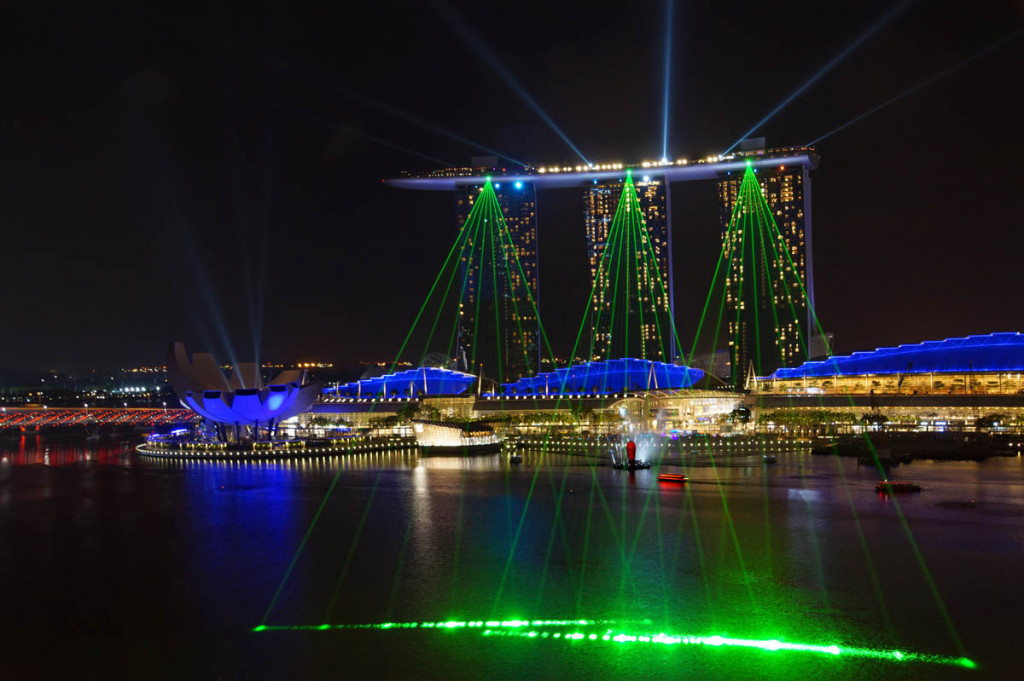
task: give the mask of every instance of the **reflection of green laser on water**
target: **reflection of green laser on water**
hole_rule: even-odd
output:
[[[559,619],[539,620],[510,619],[506,620],[457,620],[414,622],[394,622],[309,625],[260,625],[253,628],[253,632],[270,631],[356,630],[423,629],[439,629],[484,628],[488,630],[507,629],[518,629],[531,627],[552,628],[564,627],[599,626],[634,623],[650,624],[650,620],[586,619]]]
[[[893,662],[916,662],[976,669],[978,664],[968,658],[895,650],[874,649],[833,644],[826,645],[783,641],[776,639],[748,639],[713,635],[669,634],[662,632],[615,632],[609,627],[626,624],[651,624],[650,620],[581,619],[554,620],[455,620],[431,622],[395,622],[352,624],[292,625],[260,625],[253,628],[252,632],[350,631],[357,630],[450,630],[467,629],[478,631],[482,636],[555,639],[573,642],[586,642],[630,644],[644,644],[758,649],[763,651],[805,653]],[[602,632],[580,631],[580,628],[602,627]],[[563,633],[557,629],[572,629]]]
[[[508,636],[534,638],[553,638],[574,641],[593,641],[638,644],[691,645],[721,647],[754,648],[771,652],[787,651],[862,658],[896,662],[920,662],[963,667],[973,669],[978,666],[969,658],[927,654],[895,650],[881,650],[866,648],[841,646],[836,644],[826,645],[787,642],[774,639],[747,639],[726,637],[718,635],[706,636],[657,633],[613,633],[609,630],[602,634],[576,631],[564,634],[560,632],[550,633],[531,628],[527,631],[519,631],[484,629],[483,636]]]

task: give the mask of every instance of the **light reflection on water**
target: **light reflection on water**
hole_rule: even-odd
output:
[[[66,442],[4,448],[0,477],[0,539],[17,550],[18,561],[0,559],[0,578],[23,589],[7,594],[4,613],[16,612],[0,633],[16,644],[51,638],[75,650],[77,628],[54,630],[52,621],[75,602],[86,612],[112,612],[100,622],[99,637],[129,660],[148,648],[130,645],[139,626],[166,642],[150,649],[181,676],[223,665],[259,677],[334,676],[343,669],[381,677],[414,669],[421,678],[677,675],[680,668],[714,678],[772,674],[889,678],[957,678],[962,671],[876,662],[779,657],[764,651],[637,651],[509,639],[485,641],[466,632],[408,633],[250,634],[288,572],[268,622],[300,624],[490,618],[645,617],[673,631],[894,648],[951,655],[957,652],[900,518],[902,514],[968,652],[993,674],[1008,668],[1014,634],[1004,626],[1024,605],[1014,577],[1024,545],[1024,480],[1020,459],[995,459],[980,463],[915,462],[898,470],[926,491],[894,500],[873,493],[878,471],[847,461],[783,450],[776,465],[764,465],[758,452],[666,455],[663,470],[688,474],[688,485],[658,484],[655,470],[630,473],[612,470],[603,456],[525,450],[523,464],[510,464],[506,455],[421,458],[415,449],[264,462],[155,460],[135,456],[128,441],[91,448]],[[194,649],[196,638],[208,641],[216,653]],[[880,592],[867,576],[869,563],[879,577]]]

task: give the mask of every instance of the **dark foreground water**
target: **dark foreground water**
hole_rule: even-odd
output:
[[[134,455],[128,442],[100,446],[8,442],[0,466],[0,679],[13,678],[433,678],[842,678],[875,679],[1018,678],[1017,652],[1024,649],[1024,463],[1018,458],[972,463],[916,462],[893,471],[893,478],[914,480],[926,491],[894,502],[872,490],[878,473],[850,461],[785,451],[771,467],[753,455],[677,456],[663,470],[687,472],[693,482],[684,487],[656,483],[654,470],[625,474],[591,458],[527,452],[524,465],[513,467],[496,456],[468,459],[421,459],[415,450],[329,459],[249,464],[151,461]],[[682,637],[725,637],[868,649],[860,656],[715,645],[652,643],[639,638],[660,633]],[[979,668],[871,657],[872,650],[976,660]],[[339,630],[337,624],[419,623],[416,628]],[[533,625],[532,620],[610,620],[587,625]],[[526,619],[532,624],[514,629],[486,623]],[[447,629],[423,626],[444,621],[459,623]],[[625,635],[637,642],[602,639]]]

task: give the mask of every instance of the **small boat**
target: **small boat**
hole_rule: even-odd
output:
[[[887,494],[908,493],[919,492],[923,489],[919,485],[905,481],[892,481],[884,480],[876,483],[876,492]]]
[[[95,443],[100,441],[100,426],[95,420],[91,419],[84,424],[86,436],[85,438],[87,443]]]
[[[509,456],[509,464],[521,464],[523,461],[523,455],[516,453],[514,453]]]
[[[617,470],[627,470],[631,471],[651,468],[651,463],[637,459],[632,461],[627,460],[615,462],[612,467]]]
[[[687,476],[680,474],[662,473],[657,476],[658,481],[663,482],[685,483],[689,480]]]
[[[778,459],[776,455],[772,454],[764,454],[763,459],[764,463],[768,464],[772,464],[777,463]]]

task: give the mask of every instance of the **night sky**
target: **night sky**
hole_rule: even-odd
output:
[[[576,155],[497,74],[474,44],[484,43],[590,160],[628,162],[661,156],[664,3],[532,2],[195,3],[0,1],[0,226],[1,278],[0,369],[77,369],[161,364],[167,344],[177,339],[223,358],[337,362],[391,359],[456,234],[451,194],[389,189],[382,177],[463,162],[482,151],[409,121],[415,117],[522,160],[576,164]],[[1024,36],[818,144],[822,165],[812,177],[817,310],[841,353],[958,335],[1024,330],[1020,264],[1024,245],[1020,200],[1024,178]],[[676,1],[674,18],[669,156],[688,159],[721,152],[888,10],[893,1]],[[903,11],[759,131],[772,147],[805,143],[1024,26],[1024,2],[918,0]],[[545,189],[539,194],[542,312],[557,352],[567,352],[589,290],[580,193]],[[694,330],[720,247],[713,184],[673,184],[677,321],[684,340]],[[446,20],[442,6],[460,16],[476,35],[467,37]]]

